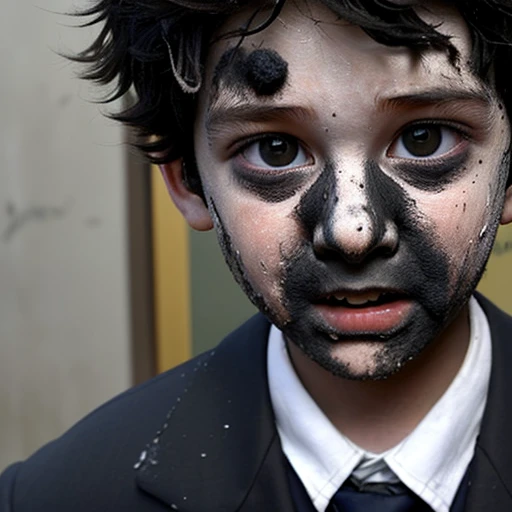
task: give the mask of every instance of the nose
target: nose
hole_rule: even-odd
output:
[[[332,168],[323,172],[329,174],[317,180],[323,182],[314,185],[308,194],[312,192],[313,187],[320,186],[319,190],[313,192],[317,200],[321,189],[321,206],[316,209],[317,215],[311,232],[315,252],[319,258],[340,257],[349,263],[358,264],[371,257],[391,257],[398,248],[399,239],[393,204],[393,194],[386,194],[386,180],[391,180],[377,174],[383,172],[367,166],[359,172]],[[315,197],[310,197],[310,201],[315,201]]]

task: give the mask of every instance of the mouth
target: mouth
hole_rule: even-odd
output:
[[[394,333],[402,327],[407,320],[413,307],[413,301],[406,294],[391,290],[364,290],[360,291],[337,291],[326,295],[315,302],[314,306],[326,326],[331,338],[337,339],[333,336],[341,337],[367,335],[376,336],[382,339]]]
[[[347,292],[338,292],[327,295],[325,299],[324,299],[319,302],[327,305],[358,309],[378,306],[404,298],[404,294],[400,294],[395,292],[368,291],[366,292],[355,293]]]

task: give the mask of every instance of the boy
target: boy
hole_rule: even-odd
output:
[[[71,510],[297,511],[416,510],[452,511],[510,510],[512,481],[507,369],[512,353],[507,343],[512,321],[484,299],[472,297],[492,247],[498,224],[512,221],[512,191],[509,187],[511,91],[503,68],[512,54],[512,8],[503,2],[411,2],[332,0],[291,0],[275,2],[103,1],[88,12],[107,22],[103,33],[78,59],[91,65],[88,77],[106,83],[118,78],[118,96],[134,85],[138,100],[118,118],[138,128],[141,148],[160,166],[173,200],[193,229],[215,229],[227,262],[240,285],[265,316],[257,316],[228,337],[218,348],[113,400],[24,463],[10,467],[0,481],[0,511]]]

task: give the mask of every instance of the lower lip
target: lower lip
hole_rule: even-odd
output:
[[[324,304],[317,304],[315,307],[327,324],[339,333],[344,334],[361,334],[365,333],[382,334],[395,330],[401,326],[410,313],[413,306],[412,302],[407,300],[398,300],[391,302],[375,306],[356,308],[349,308],[341,306],[336,306]]]

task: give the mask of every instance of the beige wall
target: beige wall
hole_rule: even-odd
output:
[[[75,67],[54,53],[81,48],[91,36],[91,31],[68,28],[71,19],[51,13],[70,11],[74,6],[64,0],[3,0],[0,21],[0,469],[12,460],[26,456],[44,442],[58,435],[82,416],[108,398],[129,386],[131,381],[130,364],[124,165],[124,150],[120,128],[100,115],[96,106],[86,101],[92,97],[89,87],[74,78]]]

